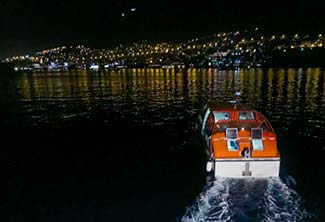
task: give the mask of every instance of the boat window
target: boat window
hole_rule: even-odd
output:
[[[229,151],[238,151],[239,149],[239,145],[237,140],[238,136],[238,129],[236,128],[229,128],[227,129],[226,130],[227,146]]]
[[[229,151],[239,151],[239,144],[237,140],[227,140],[227,146]]]
[[[230,116],[229,112],[213,112],[214,116],[214,118],[216,122],[220,120],[229,120],[229,116]]]
[[[263,150],[264,148],[262,138],[263,140],[263,129],[261,128],[252,128],[251,131],[252,140],[252,144],[253,150]]]
[[[210,113],[209,118],[208,116],[207,122],[205,126],[205,133],[209,136],[212,134],[214,126],[214,121],[212,113]]]
[[[255,120],[256,118],[256,114],[253,112],[239,112],[239,120]]]
[[[252,142],[253,151],[254,150],[263,150],[264,149],[263,142],[262,140],[253,139]]]
[[[252,128],[251,131],[252,139],[262,139],[263,137],[263,129],[259,128]]]
[[[236,140],[238,137],[238,129],[236,128],[230,128],[226,129],[226,138],[229,140]]]

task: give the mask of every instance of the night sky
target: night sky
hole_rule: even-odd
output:
[[[283,0],[267,1],[241,1],[219,0],[209,1],[205,0],[193,1],[160,0],[156,1],[150,0],[132,0],[80,1],[74,0],[70,1],[18,0],[0,0],[0,57],[30,53],[49,47],[55,47],[70,44],[82,44],[96,48],[111,48],[119,44],[141,40],[148,40],[154,42],[166,41],[171,42],[177,42],[221,31],[231,31],[252,29],[256,26],[260,27],[260,31],[266,34],[277,33],[312,33],[325,32],[325,7],[320,3],[313,0],[309,1],[298,1],[287,3]],[[130,10],[136,7],[136,11]]]

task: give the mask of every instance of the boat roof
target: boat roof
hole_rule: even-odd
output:
[[[217,102],[213,101],[208,103],[209,108],[214,111],[234,111],[232,110],[241,111],[252,111],[257,112],[257,110],[250,105],[248,104],[243,104],[239,102],[236,101],[232,102]]]
[[[273,128],[265,116],[250,105],[248,104],[244,104],[237,101],[231,102],[217,102],[213,101],[208,103],[208,106],[211,111],[222,112],[233,112],[231,111],[240,112],[253,112],[257,113],[257,116],[253,119],[249,119],[249,121],[246,120],[248,119],[241,119],[245,121],[244,122],[239,119],[235,116],[229,117],[231,118],[227,121],[223,122],[218,122],[219,125],[225,125],[228,129],[229,127],[244,128],[262,128],[267,131],[271,131],[274,132]]]

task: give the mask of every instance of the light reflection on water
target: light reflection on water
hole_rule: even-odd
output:
[[[22,101],[27,103],[34,101],[75,101],[82,102],[84,106],[91,106],[97,100],[133,102],[164,103],[179,101],[194,104],[202,104],[211,99],[226,100],[232,99],[235,91],[241,91],[243,100],[256,106],[269,114],[275,113],[275,119],[280,111],[285,115],[298,111],[304,113],[314,113],[318,117],[317,113],[324,111],[325,90],[324,83],[325,73],[319,69],[295,70],[297,69],[261,70],[262,69],[220,71],[212,69],[190,69],[186,71],[182,71],[155,69],[134,69],[114,71],[107,73],[88,73],[84,71],[76,72],[43,74],[45,73],[22,74],[17,84]]]

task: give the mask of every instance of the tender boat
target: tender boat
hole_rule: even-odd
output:
[[[273,177],[278,177],[280,169],[280,154],[277,147],[277,137],[270,123],[264,115],[251,107],[240,103],[236,101],[232,101],[228,103],[212,102],[207,105],[200,114],[198,121],[198,126],[204,142],[208,156],[207,171],[213,173],[215,177],[245,178],[254,177],[258,178]]]

